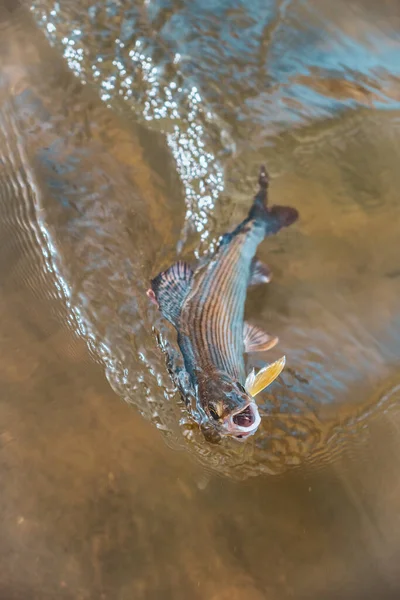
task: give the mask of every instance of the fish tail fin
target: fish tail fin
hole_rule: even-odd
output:
[[[259,190],[254,198],[253,205],[250,212],[254,211],[258,211],[262,213],[267,210],[268,200],[269,176],[264,165],[260,167],[259,179],[258,177]]]
[[[267,236],[278,232],[282,227],[286,227],[295,222],[298,218],[298,211],[291,207],[274,205],[276,206],[268,207],[268,199],[269,177],[264,165],[261,167],[258,181],[259,185],[259,190],[255,197],[249,213],[249,219],[262,221],[265,226],[265,235]]]

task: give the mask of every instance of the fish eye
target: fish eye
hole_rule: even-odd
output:
[[[240,391],[243,391],[241,392],[246,393],[246,391],[244,387],[241,383],[237,381],[236,384]]]
[[[209,405],[209,410],[211,417],[215,420],[219,420],[220,417],[215,408],[216,407],[210,406]]]

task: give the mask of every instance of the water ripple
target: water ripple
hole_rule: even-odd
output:
[[[302,464],[321,464],[342,454],[350,438],[361,433],[373,415],[396,404],[397,396],[389,393],[370,402],[365,389],[388,377],[398,343],[398,329],[394,326],[395,312],[387,308],[398,292],[395,277],[385,287],[374,288],[370,273],[357,280],[378,308],[384,305],[376,290],[387,290],[386,313],[378,324],[367,310],[359,317],[361,302],[343,304],[343,311],[334,312],[342,295],[353,298],[352,284],[360,266],[354,261],[364,254],[372,234],[378,248],[397,231],[397,213],[392,213],[392,220],[378,236],[373,208],[360,204],[352,219],[325,190],[318,195],[318,182],[335,180],[327,165],[337,165],[331,154],[320,171],[318,161],[321,149],[327,147],[331,135],[346,145],[351,136],[340,136],[334,127],[324,126],[325,136],[309,130],[284,153],[287,171],[291,160],[296,166],[287,190],[275,188],[276,197],[295,196],[296,205],[302,205],[304,221],[297,232],[270,243],[268,259],[278,270],[274,285],[257,296],[262,307],[256,310],[250,297],[250,312],[266,321],[272,321],[291,358],[291,368],[262,400],[263,425],[256,437],[245,445],[227,439],[216,445],[207,443],[192,414],[178,396],[178,380],[172,386],[155,340],[172,357],[175,337],[149,305],[144,292],[151,274],[175,258],[174,244],[194,258],[211,248],[220,226],[221,206],[215,206],[225,181],[217,157],[230,156],[233,130],[235,140],[244,140],[240,127],[250,136],[247,120],[250,106],[254,130],[260,125],[247,85],[260,89],[258,76],[244,81],[242,111],[235,100],[235,76],[225,93],[223,110],[218,111],[211,94],[205,97],[193,80],[183,49],[179,53],[167,36],[161,45],[149,36],[149,19],[135,6],[122,17],[116,3],[110,2],[102,9],[80,5],[66,17],[60,4],[49,7],[35,2],[35,14],[82,82],[95,85],[103,102],[68,74],[53,55],[50,61],[43,58],[49,50],[37,35],[34,49],[21,51],[26,41],[15,39],[25,70],[20,77],[14,63],[9,70],[10,115],[4,127],[23,143],[24,182],[40,234],[36,242],[45,258],[45,266],[70,311],[71,325],[86,339],[90,348],[102,361],[112,388],[164,433],[168,444],[188,451],[208,469],[235,478],[278,473]],[[186,220],[179,213],[179,204],[165,196],[165,188],[147,165],[136,134],[125,126],[126,105],[166,136],[182,181],[186,205]],[[226,205],[242,210],[251,193],[252,159],[242,160],[233,176],[241,180],[233,201]],[[201,63],[211,85],[220,73],[206,62],[216,49],[212,44]],[[280,15],[270,33],[272,47],[288,16],[280,4]],[[390,249],[379,255],[392,273],[397,259]],[[21,159],[22,152],[12,147],[9,159],[12,171]],[[304,175],[304,165],[315,171],[316,184]],[[215,28],[225,17],[224,9],[219,16],[206,26]],[[236,130],[231,121],[238,110],[242,118]],[[155,14],[151,15],[165,32],[167,23]],[[362,222],[365,241],[353,233]],[[347,245],[350,251],[340,263],[340,248]],[[178,236],[173,225],[184,222],[182,235]],[[342,194],[353,210],[350,189]],[[249,28],[257,18],[249,7]],[[360,385],[360,379],[367,370],[370,379]],[[264,133],[253,138],[256,149]],[[281,63],[279,68],[284,74],[291,70]],[[388,330],[392,329],[393,341],[388,341]],[[313,110],[313,117],[321,117],[319,110]],[[371,346],[371,339],[385,339]],[[366,322],[375,332],[369,336]],[[285,138],[276,140],[285,148]],[[328,219],[334,220],[333,234]],[[383,222],[387,207],[380,213]],[[340,293],[330,293],[338,285]]]

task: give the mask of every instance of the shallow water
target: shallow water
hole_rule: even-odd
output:
[[[0,453],[2,534],[0,540],[0,598],[60,598],[339,599],[400,597],[399,445],[400,261],[399,255],[400,13],[396,2],[316,2],[156,2],[56,3],[38,0],[24,9],[3,0],[0,12],[0,268],[1,276]],[[250,358],[249,368],[286,353],[288,369],[260,400],[262,427],[245,445],[226,440],[215,446],[205,440],[169,378],[162,349],[175,347],[174,335],[145,298],[149,279],[180,256],[195,261],[213,248],[220,234],[244,218],[253,193],[258,165],[264,161],[270,170],[273,202],[296,205],[301,214],[300,223],[263,244],[259,254],[275,273],[271,285],[248,294],[247,318],[280,337],[280,345],[267,356]]]

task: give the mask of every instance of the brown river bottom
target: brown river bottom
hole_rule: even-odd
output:
[[[28,142],[25,156],[21,151],[20,177],[10,177],[7,164],[13,150],[7,102],[15,91],[10,82],[30,81],[18,51],[14,56],[6,21],[8,51],[2,46],[0,99],[4,109],[0,147],[2,177],[0,227],[0,600],[72,599],[81,600],[376,600],[400,599],[400,487],[399,468],[400,414],[396,407],[400,389],[395,369],[374,366],[376,377],[368,373],[368,355],[359,360],[333,315],[335,304],[340,316],[342,304],[332,299],[330,278],[338,267],[330,259],[341,255],[345,266],[354,246],[346,246],[360,220],[366,231],[357,251],[364,256],[372,238],[380,250],[388,243],[387,259],[370,258],[373,274],[356,263],[361,283],[355,291],[352,267],[342,272],[339,293],[349,289],[359,321],[370,324],[371,335],[378,335],[380,322],[386,333],[392,326],[393,340],[386,341],[389,355],[398,342],[394,313],[399,290],[395,244],[398,221],[377,220],[376,228],[368,217],[342,220],[331,239],[327,223],[318,225],[314,217],[325,196],[324,172],[335,182],[335,166],[320,168],[325,159],[321,153],[310,172],[307,153],[298,157],[298,172],[275,185],[277,197],[290,195],[305,206],[305,221],[299,253],[283,276],[278,268],[288,257],[275,253],[277,292],[271,292],[272,310],[281,305],[282,297],[298,297],[297,312],[285,303],[288,314],[292,313],[293,333],[286,343],[299,370],[303,339],[299,332],[303,309],[313,314],[304,332],[330,331],[326,340],[314,335],[313,349],[320,343],[327,360],[335,330],[339,341],[332,355],[332,369],[343,370],[342,361],[364,365],[356,389],[361,398],[367,383],[369,398],[379,398],[383,409],[371,411],[371,419],[364,415],[344,451],[316,460],[273,477],[261,473],[241,482],[204,468],[190,452],[170,447],[157,427],[113,393],[99,361],[68,325],[68,309],[55,292],[54,283],[44,269],[42,251],[35,238],[34,211],[22,183],[32,167],[23,161],[31,152]],[[358,401],[351,410],[349,397],[343,404],[340,422],[357,422]],[[31,32],[23,30],[15,45],[28,44]],[[251,300],[253,312],[262,315],[260,300]],[[316,304],[324,305],[332,320],[322,311],[312,311]],[[320,248],[326,262],[321,266],[315,249]],[[306,205],[310,185],[313,192],[313,203]],[[45,80],[47,62],[38,67]],[[22,140],[36,133],[25,128]],[[275,321],[284,330],[286,316]],[[49,49],[49,64],[56,60]]]

